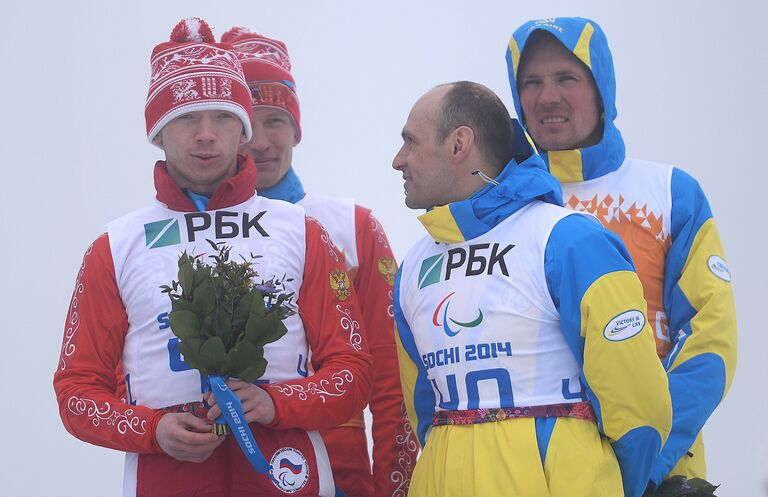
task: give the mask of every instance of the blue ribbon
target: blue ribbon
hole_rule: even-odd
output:
[[[224,377],[217,375],[212,375],[205,378],[207,386],[211,390],[222,413],[214,422],[222,424],[226,423],[252,467],[257,471],[269,477],[272,481],[277,482],[270,472],[271,466],[267,461],[260,449],[245,419],[240,399],[227,385]]]

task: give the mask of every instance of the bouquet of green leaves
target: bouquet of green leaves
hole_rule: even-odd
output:
[[[184,251],[178,259],[178,280],[161,286],[162,293],[167,293],[172,303],[172,310],[169,315],[171,330],[180,339],[179,349],[188,365],[197,369],[206,376],[234,377],[249,382],[254,382],[264,374],[267,364],[264,354],[264,346],[281,338],[288,331],[282,321],[296,312],[292,301],[293,293],[286,293],[285,282],[293,281],[284,277],[255,283],[258,274],[252,266],[253,260],[262,257],[251,254],[250,260],[241,257],[243,262],[230,261],[231,246],[207,240],[216,252],[208,257],[213,260],[213,264],[206,263],[201,255],[192,255]],[[226,425],[214,426],[214,432],[221,434],[226,433]]]

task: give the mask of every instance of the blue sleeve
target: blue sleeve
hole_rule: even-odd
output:
[[[605,274],[614,271],[635,271],[628,250],[618,236],[600,226],[598,221],[585,215],[573,214],[561,219],[553,228],[545,250],[545,274],[550,295],[556,308],[560,314],[561,324],[565,337],[579,364],[583,367],[583,338],[581,334],[581,300],[592,284]]]
[[[646,319],[646,306],[640,282],[636,275],[628,252],[618,236],[605,229],[596,221],[581,215],[569,215],[554,226],[545,250],[545,271],[547,283],[553,301],[559,312],[564,335],[582,369],[581,379],[598,418],[598,429],[610,440],[621,471],[625,495],[629,497],[639,497],[646,488],[651,467],[667,436],[671,422],[671,405],[665,373],[656,355],[653,333]]]
[[[411,425],[414,426],[421,446],[425,445],[428,432],[432,425],[436,399],[434,391],[428,379],[426,370],[417,349],[411,328],[404,315],[400,300],[400,293],[402,269],[406,262],[405,260],[396,273],[393,298],[397,348],[401,382],[406,409]]]
[[[651,479],[657,486],[688,451],[704,424],[727,392],[732,380],[736,362],[736,328],[733,292],[722,246],[707,199],[695,179],[681,170],[674,168],[671,179],[671,243],[666,260],[664,286],[664,300],[669,322],[672,347],[663,364],[667,370],[673,409],[673,424],[671,434],[653,468]]]

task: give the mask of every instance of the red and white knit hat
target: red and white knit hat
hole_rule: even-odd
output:
[[[248,86],[250,87],[253,107],[262,106],[277,108],[285,111],[291,116],[296,132],[297,143],[301,139],[300,110],[295,82],[291,73],[291,64],[286,45],[281,41],[268,38],[242,27],[234,27],[222,35],[221,42],[231,44],[236,52],[243,69]]]
[[[185,113],[206,110],[223,110],[231,112],[241,118],[247,138],[251,139],[251,95],[238,59],[230,45],[216,43],[212,31],[206,22],[198,18],[191,18],[179,22],[171,33],[170,41],[161,43],[154,48],[151,58],[151,78],[145,110],[145,115],[148,137],[151,142],[168,122]]]

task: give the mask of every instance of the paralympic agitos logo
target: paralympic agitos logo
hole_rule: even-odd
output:
[[[442,327],[445,333],[450,337],[456,336],[463,328],[473,328],[479,326],[484,319],[482,311],[480,308],[477,309],[478,315],[470,321],[460,321],[448,316],[450,304],[450,299],[456,292],[451,292],[439,303],[433,314],[432,323],[438,327]],[[452,329],[449,321],[460,328]]]

